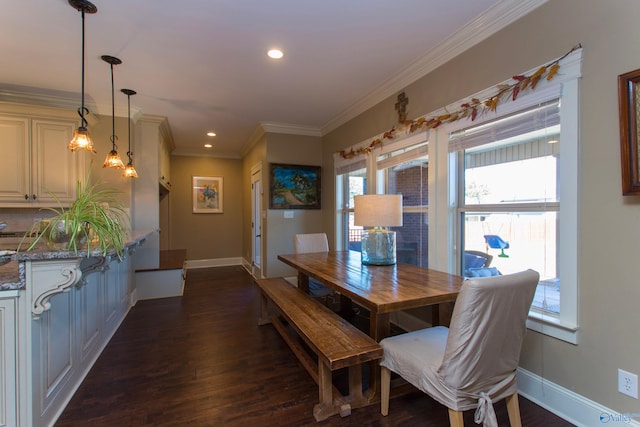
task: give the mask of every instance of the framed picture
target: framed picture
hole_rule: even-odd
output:
[[[618,76],[619,120],[620,126],[622,174],[622,189],[623,195],[640,195],[640,177],[639,150],[640,150],[638,136],[640,133],[640,69],[635,70]]]
[[[223,213],[223,177],[215,177],[193,176],[193,213]]]
[[[321,168],[317,166],[294,165],[280,164],[270,164],[270,194],[269,205],[270,209],[321,209]]]

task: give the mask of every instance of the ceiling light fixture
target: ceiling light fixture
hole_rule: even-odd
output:
[[[128,150],[127,154],[128,158],[128,163],[124,170],[123,176],[131,178],[138,178],[138,175],[133,165],[132,159],[133,155],[131,151],[131,134],[130,125],[131,121],[130,114],[131,110],[130,103],[130,97],[136,94],[136,91],[129,89],[121,89],[121,92],[127,95],[128,105]]]
[[[108,55],[103,55],[101,59],[110,64],[111,76],[112,100],[112,136],[111,134],[112,150],[108,154],[102,167],[109,167],[117,169],[124,169],[124,165],[117,151],[116,141],[117,137],[115,134],[115,108],[114,85],[113,69],[114,65],[118,65],[122,63],[121,59]]]
[[[212,148],[212,144],[207,144],[209,143],[203,145],[205,146],[203,147],[208,148]]]
[[[82,63],[81,98],[81,106],[78,110],[81,120],[80,126],[74,132],[72,139],[69,143],[67,148],[73,152],[79,149],[85,149],[95,154],[95,150],[87,128],[87,121],[84,116],[90,112],[84,105],[84,92],[85,70],[85,13],[93,14],[97,12],[97,7],[87,0],[68,0],[69,4],[77,10],[81,12],[82,22]]]
[[[284,54],[282,50],[278,49],[270,49],[267,53],[268,56],[273,59],[279,59],[283,58]]]
[[[211,137],[215,137],[216,135],[216,133],[214,132],[209,132],[208,131],[207,136]]]

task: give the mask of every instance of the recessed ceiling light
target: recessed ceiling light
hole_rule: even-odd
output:
[[[281,59],[284,55],[283,51],[279,49],[270,49],[267,53],[268,56],[273,59]]]
[[[207,132],[207,136],[211,137],[215,137],[216,135],[216,133],[214,132]]]
[[[204,144],[204,147],[207,148],[212,148],[212,144]]]

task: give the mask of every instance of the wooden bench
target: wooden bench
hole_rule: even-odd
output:
[[[262,293],[259,325],[272,323],[302,364],[319,386],[319,403],[314,407],[313,414],[317,421],[323,420],[334,414],[339,414],[343,417],[350,415],[351,409],[365,406],[370,403],[362,394],[362,364],[382,358],[384,350],[377,342],[319,302],[292,285],[283,278],[257,279],[256,283],[260,288]],[[332,383],[332,371],[342,368],[349,368],[349,394],[344,397]],[[317,363],[278,315],[273,316],[269,314],[269,300],[273,303],[281,315],[297,334],[317,356]]]

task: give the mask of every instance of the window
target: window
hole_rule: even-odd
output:
[[[416,144],[394,150],[377,156],[378,183],[382,190],[378,193],[393,194],[403,194],[403,226],[391,228],[396,232],[396,252],[398,261],[428,267],[428,157],[427,153],[428,145],[426,141],[421,141]]]
[[[336,169],[336,196],[337,216],[336,220],[338,233],[337,237],[336,246],[344,250],[351,250],[360,251],[360,237],[363,227],[354,225],[354,197],[358,195],[366,194],[367,188],[367,173],[366,162],[363,158],[355,161],[347,162],[343,162],[343,165]]]
[[[513,273],[531,268],[539,272],[541,277],[533,304],[534,309],[556,315],[560,314],[560,281],[558,273],[559,216],[560,207],[558,173],[561,141],[560,120],[560,99],[550,101],[484,124],[451,133],[449,146],[457,153],[460,186],[458,208],[460,216],[461,274],[467,277]],[[482,253],[489,255],[483,258]]]

